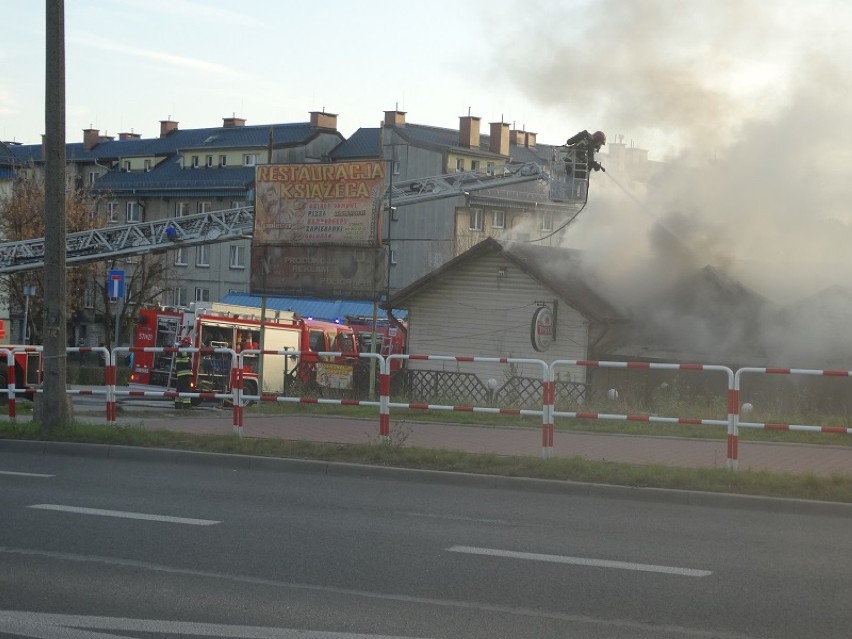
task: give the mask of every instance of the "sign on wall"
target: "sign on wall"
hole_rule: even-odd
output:
[[[541,306],[536,309],[533,315],[531,327],[531,343],[536,352],[545,352],[552,344],[554,340],[555,323],[552,311],[546,306]]]
[[[317,245],[311,246],[285,246],[265,245],[255,248],[252,252],[251,290],[258,294],[289,296],[330,297],[344,299],[361,299],[378,300],[385,291],[386,268],[384,247],[367,247],[361,248]]]
[[[381,212],[386,189],[384,161],[360,161],[325,164],[283,164],[258,166],[256,170],[256,188],[254,244],[380,246]]]

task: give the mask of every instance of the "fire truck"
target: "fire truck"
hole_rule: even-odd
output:
[[[23,395],[16,395],[32,401],[34,394],[34,389],[41,385],[42,379],[42,353],[34,350],[14,353],[15,371],[15,385],[17,389],[27,388]],[[2,345],[0,349],[0,404],[7,402],[8,398],[7,390],[9,382],[9,374],[7,356],[8,351],[15,349],[33,348],[32,347],[9,345]]]
[[[377,320],[373,329],[373,318],[349,316],[346,322],[354,331],[359,351],[365,353],[374,352],[386,357],[392,354],[404,354],[406,350],[406,344],[407,324],[403,321]],[[391,367],[392,371],[400,369],[403,364],[402,360],[392,360]],[[372,343],[374,332],[376,337],[376,345],[374,350]]]
[[[266,351],[293,351],[292,355],[282,353],[248,354],[243,357],[243,393],[256,396],[261,388],[264,394],[285,394],[311,392],[319,394],[342,393],[354,390],[358,373],[358,346],[352,328],[347,325],[302,318],[291,312],[275,311],[262,322],[258,308],[215,303],[211,305],[201,304],[192,309],[148,308],[139,310],[133,343],[133,347],[174,347],[188,336],[192,347],[204,350],[193,353],[193,392],[222,393],[231,392],[231,356],[228,352],[217,353],[207,349],[227,348],[239,353],[262,348]],[[167,389],[176,389],[174,352],[133,351],[130,385],[152,386]],[[340,356],[318,354],[322,352],[341,352]],[[194,398],[193,402],[197,404],[202,400]]]

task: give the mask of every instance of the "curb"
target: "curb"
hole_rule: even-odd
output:
[[[616,485],[456,472],[290,458],[262,457],[238,454],[216,453],[118,445],[63,442],[44,442],[29,440],[0,440],[0,451],[27,454],[85,457],[131,461],[150,461],[227,467],[248,470],[260,470],[280,472],[312,472],[317,474],[372,479],[394,478],[439,484],[458,484],[463,482],[467,485],[518,490],[540,491],[588,497],[678,504],[691,506],[757,510],[789,514],[852,517],[852,504],[843,503],[698,491]]]

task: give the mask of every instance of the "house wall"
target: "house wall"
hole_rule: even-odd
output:
[[[409,315],[409,353],[542,359],[547,362],[559,359],[585,359],[587,355],[589,327],[589,321],[563,300],[558,300],[556,338],[547,351],[538,354],[531,344],[532,319],[538,302],[552,303],[556,295],[499,254],[490,254],[461,266],[425,288],[406,304]],[[480,363],[468,364],[434,361],[413,361],[408,364],[417,369],[473,372],[485,379],[492,377],[501,382],[511,373],[509,365]],[[582,367],[564,367],[562,380],[584,382],[586,378],[586,369]],[[541,366],[523,364],[514,366],[516,375],[541,376]]]

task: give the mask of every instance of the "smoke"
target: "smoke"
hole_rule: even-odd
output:
[[[571,246],[585,250],[587,266],[597,274],[603,292],[626,308],[635,309],[659,299],[695,270],[710,266],[740,281],[775,304],[784,305],[837,284],[847,285],[852,269],[852,182],[849,178],[852,150],[850,53],[839,29],[832,32],[832,24],[842,24],[850,10],[840,1],[805,3],[728,0],[682,2],[677,0],[599,0],[542,9],[533,16],[539,36],[536,51],[501,62],[505,80],[545,108],[557,110],[579,123],[565,132],[566,137],[579,129],[604,129],[613,143],[615,132],[628,132],[632,139],[648,140],[655,170],[649,175],[634,175],[630,163],[609,162],[606,153],[599,156],[609,173],[593,173],[588,205],[567,236]],[[790,314],[761,333],[765,348],[784,356],[782,344],[797,340],[807,322]],[[677,327],[677,313],[660,311],[673,332],[698,335],[695,317]],[[741,320],[770,322],[771,313]],[[799,312],[813,312],[814,307],[800,304]]]

